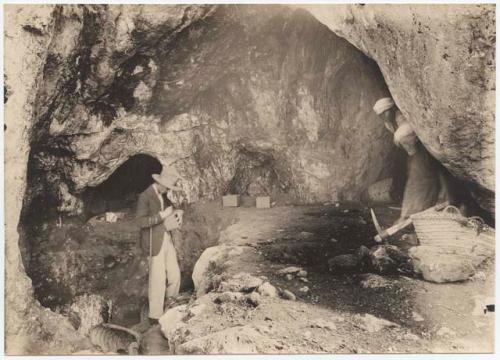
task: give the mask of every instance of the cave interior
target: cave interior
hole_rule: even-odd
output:
[[[59,311],[72,302],[74,298],[83,294],[94,293],[109,295],[115,283],[91,278],[92,269],[98,269],[97,277],[109,273],[109,278],[119,282],[131,273],[124,268],[136,269],[142,276],[139,281],[144,281],[145,271],[140,269],[136,259],[127,258],[139,233],[127,224],[132,220],[137,196],[153,183],[151,175],[162,171],[162,163],[153,155],[138,153],[129,157],[98,185],[87,187],[72,194],[84,205],[81,214],[68,214],[57,211],[57,200],[48,196],[32,196],[32,192],[44,193],[43,185],[50,189],[50,178],[31,162],[28,166],[28,186],[23,213],[19,226],[21,235],[20,244],[27,273],[32,279],[36,297],[43,305]],[[280,161],[273,152],[244,147],[239,152],[232,178],[224,184],[215,198],[225,194],[237,194],[252,199],[260,195],[272,196],[272,201],[279,200],[277,206],[288,203],[301,204],[289,198],[290,191],[294,186],[292,177],[284,170]],[[388,159],[392,163],[383,165],[388,169],[383,176],[394,178],[393,199],[401,199],[406,177],[405,161],[401,151],[394,146]],[[124,308],[114,315],[123,323],[127,325],[126,314],[133,312],[136,320],[139,308],[135,305],[145,294],[138,290],[113,294],[115,301]],[[469,193],[468,185],[455,178],[457,192],[463,195],[461,200],[469,202],[471,211],[468,215],[480,214],[492,223],[491,217],[477,206]],[[120,212],[126,214],[116,223],[107,223],[102,219],[105,212]],[[383,77],[374,61],[354,49],[370,64],[383,82]],[[344,90],[339,101],[351,102],[349,92]],[[269,98],[268,102],[281,102],[277,92],[274,98]],[[214,105],[203,101],[197,101],[197,106],[205,104],[209,109]],[[316,55],[318,63],[324,61],[320,50]],[[331,114],[324,112],[325,122],[329,123]],[[291,141],[300,148],[300,137]],[[105,244],[98,250],[92,248],[97,244]],[[387,85],[383,83],[379,86],[387,91]],[[187,268],[188,276],[193,263]],[[70,192],[74,190],[68,180]],[[206,99],[212,95],[205,93]],[[139,286],[136,282],[129,286]],[[226,111],[232,111],[229,105]],[[307,26],[307,20],[302,26]],[[162,112],[160,107],[156,112]],[[69,250],[70,256],[65,255]]]

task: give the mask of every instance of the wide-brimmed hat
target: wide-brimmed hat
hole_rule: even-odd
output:
[[[177,181],[181,179],[180,175],[178,173],[174,168],[170,167],[165,167],[164,169],[163,167],[161,174],[152,174],[152,179],[153,177],[154,181],[172,190],[176,191],[180,191],[183,189],[180,187],[175,185]]]

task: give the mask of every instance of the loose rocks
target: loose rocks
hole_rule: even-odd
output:
[[[359,327],[371,333],[373,332],[377,332],[383,329],[399,327],[399,325],[384,319],[379,318],[374,316],[370,314],[366,314],[362,315],[355,316],[359,323]]]
[[[282,298],[287,299],[285,300],[290,300],[294,301],[296,300],[296,296],[291,292],[287,290],[283,290],[281,294]]]
[[[339,255],[332,258],[328,261],[329,269],[330,271],[338,273],[344,273],[351,272],[355,271],[358,267],[359,262],[357,256],[352,254],[347,254],[343,255]]]
[[[292,266],[281,269],[276,273],[280,275],[293,274],[299,273],[304,270],[303,269],[299,267]]]
[[[391,273],[395,272],[399,269],[407,269],[409,265],[410,260],[408,256],[401,251],[398,247],[391,245],[378,245],[371,248],[369,253],[371,264],[376,271],[380,273]]]
[[[307,271],[303,270],[302,270],[298,272],[297,275],[299,277],[307,277],[307,273],[308,275]]]
[[[277,297],[278,293],[276,288],[268,282],[266,282],[259,286],[260,287],[256,290],[263,296],[273,297]]]

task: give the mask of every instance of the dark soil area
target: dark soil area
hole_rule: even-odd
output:
[[[264,256],[272,262],[289,265],[299,265],[308,271],[307,284],[296,278],[289,282],[282,276],[275,276],[271,279],[279,286],[290,290],[304,301],[342,311],[357,313],[368,313],[397,323],[418,326],[412,319],[411,302],[411,290],[394,285],[371,289],[362,288],[359,284],[369,272],[377,273],[373,268],[361,267],[347,273],[329,272],[328,260],[337,255],[355,254],[361,246],[371,247],[377,244],[372,239],[376,232],[371,217],[369,208],[355,203],[345,203],[334,205],[329,205],[304,213],[299,222],[284,231],[282,236],[271,242],[262,244],[260,248]],[[382,226],[389,226],[399,217],[399,210],[388,206],[379,206],[374,209]],[[386,275],[389,282],[401,281],[397,274]],[[312,290],[305,295],[301,295],[299,288],[307,286]],[[305,231],[310,234],[306,239],[300,239],[300,234]],[[398,239],[392,239],[394,244]]]
[[[32,280],[35,291],[35,295],[42,305],[56,311],[64,311],[72,302],[75,297],[85,294],[95,294],[113,302],[111,318],[114,323],[126,326],[130,326],[139,322],[141,308],[147,301],[148,266],[147,255],[138,248],[139,230],[134,221],[134,206],[120,209],[124,217],[113,223],[106,222],[103,214],[96,216],[85,222],[78,218],[65,219],[60,224],[56,221],[47,224],[32,243],[30,265],[28,273]],[[205,248],[216,244],[221,230],[230,224],[231,216],[221,217],[219,208],[211,203],[201,203],[185,209],[183,231],[174,231],[173,237],[182,274],[181,291],[190,292],[193,288],[191,273],[195,263]]]
[[[347,272],[329,271],[328,260],[338,255],[356,254],[362,245],[369,248],[377,244],[372,238],[376,233],[368,207],[354,203],[344,203],[315,206],[287,207],[266,210],[252,209],[238,209],[239,221],[233,226],[243,234],[246,228],[259,228],[258,222],[267,224],[255,234],[243,240],[245,245],[254,245],[268,263],[259,264],[259,274],[267,276],[275,286],[292,291],[299,301],[337,312],[354,314],[370,314],[396,323],[422,339],[428,339],[436,351],[442,351],[442,344],[435,344],[435,335],[450,330],[455,336],[464,338],[449,346],[447,351],[458,351],[467,343],[479,347],[488,344],[489,334],[484,332],[491,323],[491,317],[480,318],[472,316],[472,311],[479,301],[492,294],[490,287],[492,277],[491,262],[477,272],[486,273],[484,280],[442,284],[429,283],[412,274],[391,273],[381,274],[371,267],[358,267]],[[389,227],[399,217],[399,208],[387,205],[373,207],[382,227]],[[290,281],[276,271],[289,266],[299,266],[307,271],[306,283],[295,275]],[[396,245],[404,251],[416,244],[402,239],[403,234],[412,232],[414,228],[410,227],[404,231],[390,238],[388,243]],[[300,292],[305,285],[310,289],[306,292]],[[266,226],[274,222],[276,227]],[[421,347],[420,352],[428,351]]]

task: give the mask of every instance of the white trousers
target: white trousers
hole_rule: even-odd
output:
[[[159,253],[155,256],[150,257],[148,294],[149,302],[149,318],[157,319],[163,315],[164,311],[165,292],[168,297],[176,297],[179,293],[181,276],[176,253],[170,234],[166,233]]]

